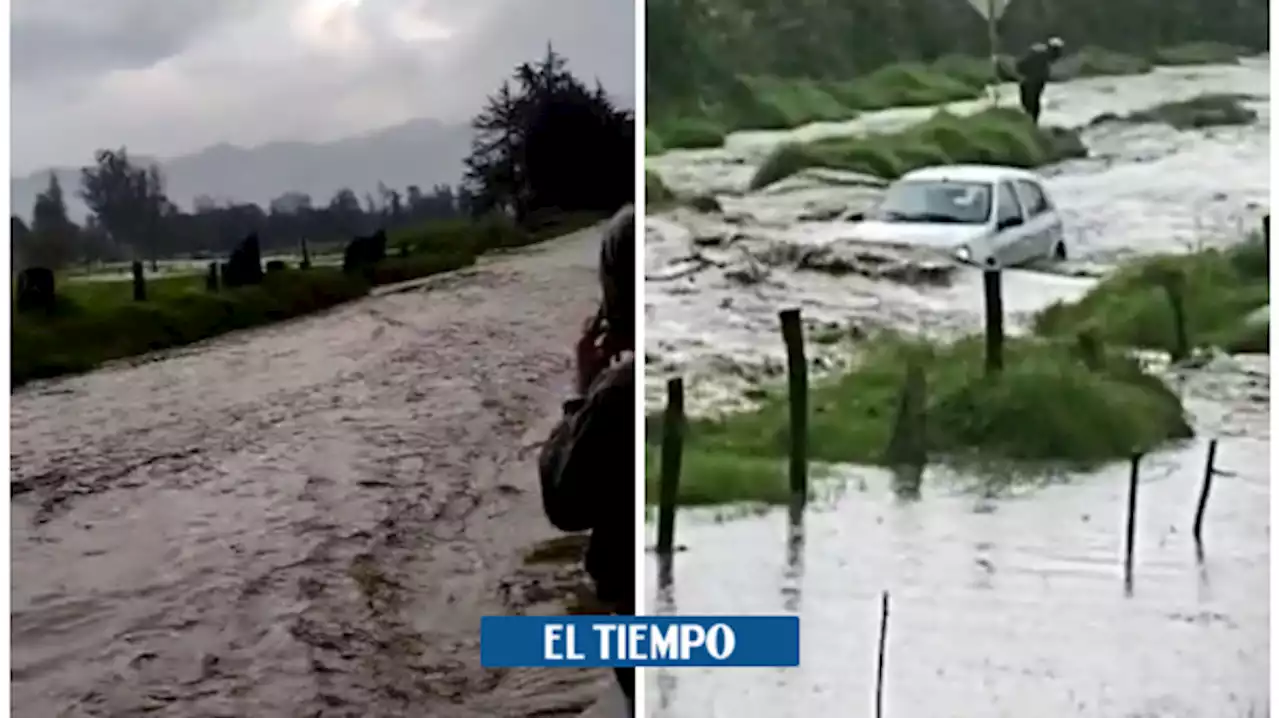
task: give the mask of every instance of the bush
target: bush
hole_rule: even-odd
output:
[[[1176,338],[1170,301],[1160,282],[1167,276],[1180,276],[1188,333],[1192,345],[1212,345],[1231,351],[1268,352],[1269,329],[1244,322],[1249,313],[1269,303],[1269,284],[1266,249],[1260,237],[1252,237],[1229,250],[1209,249],[1185,255],[1167,255],[1144,259],[1123,268],[1103,280],[1078,302],[1053,304],[1035,316],[1034,331],[1045,337],[1070,337],[1089,331],[1105,344],[1174,352]]]
[[[1005,108],[995,108],[962,118],[942,110],[929,120],[898,133],[851,138],[825,139],[810,143],[785,145],[775,150],[758,169],[751,182],[751,189],[760,189],[807,168],[824,167],[864,173],[892,180],[913,169],[938,164],[983,163],[1030,168],[1085,155],[1085,149],[1077,134],[1072,131],[1035,126],[1021,111]]]
[[[1105,354],[1097,369],[1087,368],[1068,344],[1034,339],[1010,340],[1006,345],[1005,371],[994,377],[984,376],[983,342],[976,337],[941,346],[889,337],[874,339],[860,363],[847,374],[813,385],[810,395],[810,459],[819,462],[881,465],[892,434],[907,363],[917,361],[927,377],[926,444],[931,460],[958,465],[1003,464],[1015,470],[1003,478],[1037,476],[1051,466],[1086,468],[1155,448],[1166,441],[1192,436],[1179,399],[1159,379],[1144,373],[1135,362],[1118,354]],[[715,419],[690,420],[686,442],[689,459],[682,470],[681,500],[690,502],[783,501],[788,495],[782,461],[788,453],[788,405],[783,390],[769,392],[760,408]]]

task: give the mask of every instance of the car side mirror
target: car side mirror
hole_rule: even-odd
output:
[[[999,220],[996,227],[998,231],[1002,231],[1020,226],[1024,224],[1023,218],[1019,216],[1012,216]]]

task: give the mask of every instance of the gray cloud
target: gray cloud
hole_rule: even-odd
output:
[[[582,77],[599,77],[612,92],[629,102],[634,94],[634,0],[309,0],[113,0],[95,3],[78,0],[15,0],[12,17],[12,159],[15,175],[53,164],[85,163],[95,148],[126,145],[136,154],[173,156],[221,142],[252,145],[274,140],[325,140],[425,116],[460,122],[472,114],[516,63],[540,56],[549,39]]]

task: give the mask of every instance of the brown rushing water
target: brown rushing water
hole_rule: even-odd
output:
[[[1229,718],[1269,715],[1269,374],[1265,357],[1237,357],[1188,374],[1186,392],[1199,438],[1145,459],[1140,501],[1135,592],[1126,598],[1121,575],[1127,467],[1117,466],[1007,498],[981,499],[956,487],[976,478],[929,475],[920,501],[898,501],[881,470],[843,466],[795,532],[781,510],[731,518],[721,511],[681,510],[671,586],[655,591],[661,570],[649,559],[650,607],[680,613],[796,613],[801,617],[802,665],[795,669],[649,670],[647,677],[649,714],[665,718],[872,715],[880,592],[892,593],[885,702],[886,716],[1181,718]],[[973,331],[982,325],[979,274],[960,269],[944,287],[795,270],[793,249],[825,244],[848,229],[813,215],[874,200],[879,192],[838,173],[811,173],[760,192],[742,191],[756,166],[781,141],[896,129],[929,116],[931,107],[870,113],[850,122],[731,136],[724,149],[669,153],[646,161],[678,192],[718,195],[724,216],[679,209],[646,222],[647,387],[650,409],[661,406],[664,375],[682,373],[693,412],[728,407],[784,361],[776,311],[800,305],[811,328],[884,326],[943,335]],[[1238,91],[1257,95],[1258,124],[1187,132],[1154,125],[1095,127],[1083,133],[1093,157],[1048,169],[1046,182],[1067,219],[1072,264],[1102,273],[1135,256],[1235,241],[1265,210],[1269,194],[1269,72],[1266,57],[1235,66],[1164,69],[1142,77],[1102,78],[1050,85],[1045,117],[1049,124],[1077,126],[1106,111],[1123,112],[1208,92]],[[1008,322],[1016,330],[1048,302],[1081,296],[1096,280],[1058,271],[1006,271],[1003,294]],[[1208,440],[1221,437],[1217,464],[1235,474],[1217,479],[1209,502],[1204,565],[1198,565],[1189,534]],[[837,364],[851,347],[810,342],[815,372]],[[762,279],[746,283],[733,277],[762,267]]]
[[[577,715],[610,676],[604,671],[484,670],[479,665],[479,618],[484,614],[548,610],[582,582],[576,566],[523,564],[529,547],[556,534],[541,515],[534,458],[570,378],[569,348],[596,299],[597,233],[589,230],[521,254],[508,255],[406,292],[365,299],[321,315],[219,339],[144,363],[31,386],[12,396],[12,714],[16,716],[474,716]]]

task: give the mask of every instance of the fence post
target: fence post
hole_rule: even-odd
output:
[[[206,289],[211,292],[217,292],[219,288],[218,263],[216,261],[209,263],[206,274]]]
[[[888,590],[882,593],[880,631],[879,636],[875,698],[875,718],[883,718],[883,696],[886,654],[887,631],[889,616],[889,605],[890,599]]]
[[[1125,585],[1127,593],[1131,593],[1133,584],[1133,560],[1136,526],[1137,497],[1139,484],[1139,473],[1141,454],[1134,454],[1131,458],[1131,468],[1129,480],[1129,493],[1128,497],[1125,554]]]
[[[134,260],[131,265],[132,275],[133,300],[140,302],[147,301],[146,283],[142,261]]]
[[[667,401],[663,424],[659,502],[658,533],[656,550],[659,555],[671,555],[673,548],[675,514],[682,460],[683,434],[685,426],[683,378],[675,377],[667,381]]]
[[[808,376],[800,309],[787,309],[779,313],[783,338],[786,347],[790,408],[790,486],[792,505],[801,508],[807,503],[808,426]]]
[[[1215,471],[1214,466],[1216,455],[1218,440],[1213,438],[1209,444],[1202,487],[1198,502],[1193,525],[1193,534],[1196,545],[1200,546],[1202,542],[1202,527],[1204,515],[1211,488],[1212,481]]]
[[[1001,283],[1001,272],[997,269],[987,269],[983,274],[985,310],[986,358],[986,371],[989,376],[1001,372],[1004,365],[1004,342],[1003,311]]]

